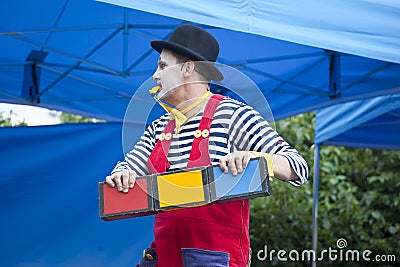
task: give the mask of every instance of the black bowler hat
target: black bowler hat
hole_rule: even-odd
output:
[[[184,24],[177,27],[173,32],[167,41],[161,40],[151,41],[151,47],[160,53],[163,49],[167,49],[184,56],[194,61],[205,62],[201,64],[201,73],[211,80],[221,81],[224,78],[222,74],[214,65],[219,52],[219,46],[218,42],[210,33],[199,27],[188,24]]]

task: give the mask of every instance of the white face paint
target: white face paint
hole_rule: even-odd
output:
[[[183,64],[177,64],[177,60],[175,56],[169,50],[163,49],[158,60],[158,67],[156,71],[153,75],[153,79],[157,81],[157,83],[160,87],[158,94],[158,98],[168,101],[167,99],[169,95],[181,86],[183,82],[183,78],[181,68]]]

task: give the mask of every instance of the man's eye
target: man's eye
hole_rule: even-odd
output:
[[[164,69],[166,66],[166,64],[159,64],[159,68],[162,69]]]

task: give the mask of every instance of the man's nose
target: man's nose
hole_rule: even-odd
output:
[[[157,69],[153,74],[152,76],[153,80],[157,80],[155,81],[159,80],[159,69]]]

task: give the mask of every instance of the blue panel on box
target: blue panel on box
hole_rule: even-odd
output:
[[[251,160],[248,165],[243,172],[235,176],[234,177],[230,171],[228,174],[223,173],[219,166],[215,166],[213,169],[214,173],[215,190],[216,198],[218,199],[226,197],[245,194],[254,192],[258,192],[262,191],[262,182],[265,177],[260,177],[260,171],[259,164],[257,160]]]

